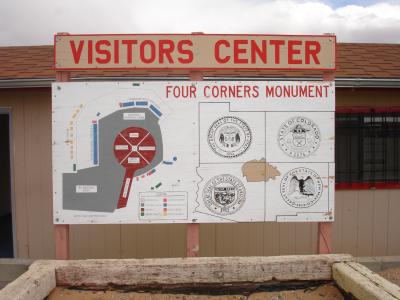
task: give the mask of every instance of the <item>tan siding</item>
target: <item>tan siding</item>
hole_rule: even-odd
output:
[[[215,230],[216,225],[214,224],[201,224],[200,227],[200,243],[202,246],[200,249],[200,256],[210,257],[215,256],[216,256],[215,251],[216,253],[216,228]]]
[[[296,223],[295,230],[295,234],[296,238],[295,243],[295,253],[298,254],[309,254],[314,252],[315,250],[313,246],[312,235],[312,223]]]
[[[0,91],[0,107],[11,107],[13,124],[13,151],[14,155],[13,168],[15,192],[17,252],[19,258],[54,258],[54,250],[52,216],[51,165],[51,121],[50,90],[37,90]],[[400,226],[400,190],[375,190],[355,191],[337,191],[336,196],[336,221],[334,225],[334,251],[350,253],[354,255],[400,255],[400,235],[397,230]],[[182,224],[171,224],[167,225],[70,225],[70,246],[72,258],[182,257],[186,252],[186,226]],[[268,222],[248,224],[202,224],[200,228],[201,241],[200,256],[259,255],[299,254],[316,253],[317,224],[279,223]],[[359,105],[376,104],[396,105],[399,97],[392,91],[343,92],[339,90],[337,105]],[[377,97],[386,96],[384,101],[376,101]]]
[[[233,231],[232,240],[232,254],[235,256],[243,256],[248,255],[249,251],[249,224],[247,223],[238,223],[236,224],[232,224],[232,233]]]
[[[90,257],[89,234],[89,226],[92,226],[90,225],[70,225],[70,254],[72,259],[83,259],[88,258]]]
[[[121,258],[132,258],[137,257],[137,250],[136,246],[137,234],[137,226],[132,224],[126,224],[122,225],[121,226]]]
[[[264,224],[264,233],[263,237],[264,243],[264,255],[279,255],[280,253],[280,248],[279,243],[280,245],[279,224],[277,223],[272,222],[268,222]]]
[[[13,125],[12,134],[13,152],[14,196],[15,216],[16,220],[14,220],[16,229],[16,253],[18,257],[25,258],[29,258],[29,240],[27,227],[28,221],[27,199],[25,191],[25,185],[26,181],[25,172],[25,160],[24,151],[25,147],[24,130],[25,125],[23,100],[17,99],[19,100],[14,99],[12,106],[12,113]],[[6,107],[5,101],[6,103],[8,96],[1,100]]]
[[[367,107],[390,106],[400,106],[399,95],[398,89],[340,89],[336,89],[336,106],[362,106]]]
[[[215,255],[218,256],[232,256],[234,255],[233,248],[233,241],[234,237],[233,226],[231,226],[235,224],[216,224],[216,251]]]
[[[358,207],[357,238],[357,250],[356,252],[358,256],[371,256],[373,247],[373,239],[371,233],[373,229],[373,218],[374,196],[370,191],[358,191]]]
[[[23,258],[54,258],[54,251],[52,217],[51,178],[52,174],[51,167],[51,97],[49,89],[38,89],[34,92],[30,88],[19,92],[8,90],[0,91],[0,107],[11,107],[12,117],[12,142],[14,186],[14,200],[16,211],[16,234],[17,256]]]
[[[333,252],[336,253],[340,253],[342,248],[342,241],[343,221],[343,201],[338,200],[338,198],[342,199],[343,197],[343,191],[340,191],[335,193],[335,221],[333,227]]]
[[[344,248],[348,252],[356,254],[357,248],[357,229],[358,207],[358,192],[342,192],[343,198],[340,200],[343,201],[342,220],[342,245],[341,252]]]
[[[181,257],[186,256],[186,225],[184,224],[170,224],[169,226],[168,224],[169,230],[169,256],[172,257]]]
[[[264,246],[263,241],[264,229],[264,225],[261,223],[252,223],[249,226],[248,238],[249,237],[248,243],[249,247],[248,251],[248,255],[253,256],[263,256],[264,254]]]
[[[400,251],[400,220],[399,211],[400,213],[400,192],[397,190],[390,190],[389,193],[388,217],[388,225],[387,232],[388,238],[387,251],[387,255],[399,255]]]
[[[377,190],[377,191],[370,192],[374,194],[374,215],[373,222],[374,220],[373,237],[373,251],[374,255],[387,255],[388,251],[387,250],[387,229],[388,205],[389,201],[388,196],[388,190]]]
[[[167,226],[160,224],[156,224],[158,225],[153,225],[153,245],[152,243],[153,251],[153,257],[158,257],[160,258],[169,257],[169,226]]]
[[[293,223],[279,223],[279,254],[282,255],[290,255],[295,253],[296,244],[295,231],[295,224]]]

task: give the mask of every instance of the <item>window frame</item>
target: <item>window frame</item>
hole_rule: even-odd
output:
[[[400,178],[399,181],[386,181],[364,182],[345,182],[335,183],[335,190],[358,190],[381,189],[400,189]],[[336,113],[356,114],[365,113],[371,114],[392,113],[400,113],[400,106],[379,106],[375,107],[363,106],[337,106],[335,112],[335,131],[336,129]],[[336,145],[336,139],[335,142]]]

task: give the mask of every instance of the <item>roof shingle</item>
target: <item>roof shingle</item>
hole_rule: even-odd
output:
[[[339,43],[337,46],[337,64],[336,77],[343,78],[349,78],[353,77],[362,78],[400,78],[400,44],[377,44],[355,43]],[[19,47],[0,47],[0,80],[11,79],[31,79],[54,78],[56,73],[53,69],[53,46],[21,46]],[[321,76],[321,71],[303,71],[299,70],[293,71],[253,70],[221,70],[211,71],[204,71],[204,76],[239,76],[237,75],[252,77],[314,77]],[[138,76],[144,77],[151,76],[183,76],[187,75],[187,70],[151,70],[147,71],[141,70],[111,71],[105,70],[90,70],[70,73],[72,77],[98,77],[105,76],[109,77]]]

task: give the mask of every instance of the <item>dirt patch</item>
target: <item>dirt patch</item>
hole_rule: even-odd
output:
[[[77,290],[73,290],[66,288],[58,287],[52,291],[47,300],[118,300],[201,300],[209,299],[214,300],[287,300],[291,299],[300,300],[338,300],[345,299],[339,289],[333,284],[326,284],[319,286],[310,288],[286,291],[260,292],[255,292],[248,295],[202,295],[180,294],[169,294],[132,292],[110,291],[99,291]]]
[[[383,271],[379,272],[378,273],[378,274],[395,284],[400,286],[400,268],[390,268]]]

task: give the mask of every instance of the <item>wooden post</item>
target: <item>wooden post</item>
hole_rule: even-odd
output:
[[[332,253],[332,246],[333,222],[319,222],[318,225],[317,251],[318,254],[328,254]],[[323,75],[323,80],[326,81],[335,81],[335,72],[330,71],[332,72],[324,72]]]
[[[70,258],[69,247],[69,225],[67,224],[65,225],[54,225],[55,241],[56,259],[62,260],[66,260]],[[70,73],[65,71],[56,71],[56,82],[68,82],[70,79]],[[60,35],[68,35],[68,33],[57,33]]]
[[[200,224],[196,223],[191,223],[193,224],[187,224],[187,232],[186,239],[187,239],[186,243],[187,257],[198,257],[199,253],[200,245]],[[189,75],[191,81],[202,81],[203,79],[203,73],[200,71],[191,71]]]

